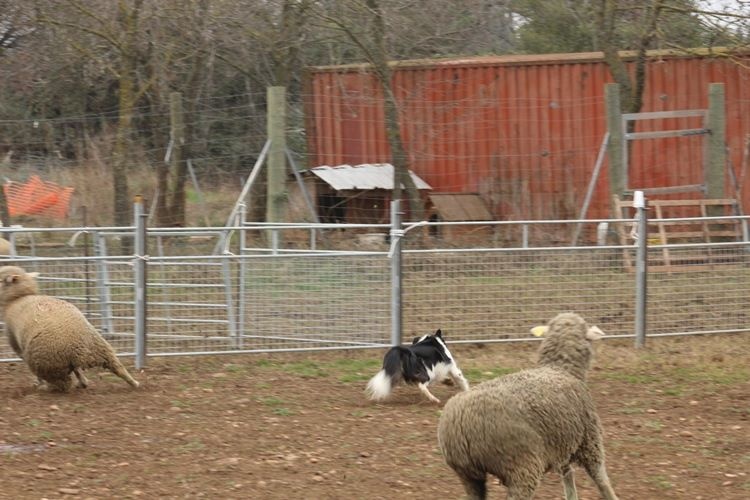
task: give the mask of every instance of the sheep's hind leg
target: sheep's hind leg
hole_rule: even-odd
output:
[[[537,470],[527,470],[510,478],[506,478],[505,484],[508,490],[507,500],[529,500],[533,499],[536,490],[542,478],[543,473],[543,469]]]
[[[69,392],[72,386],[72,380],[70,376],[65,376],[65,377],[53,380],[47,380],[47,383],[50,390],[56,392],[61,392],[65,393]]]
[[[464,487],[468,500],[485,500],[487,496],[486,478],[477,479],[475,478],[466,477],[459,475],[461,481]]]
[[[508,491],[507,500],[529,500],[533,499],[536,488],[535,486],[525,485],[516,485],[508,487]]]
[[[611,485],[605,466],[604,462],[596,464],[586,464],[584,465],[589,475],[596,485],[600,492],[600,493],[605,500],[618,500],[618,499]]]
[[[427,383],[419,383],[418,386],[421,392],[431,401],[435,403],[440,403],[440,400],[433,395],[429,390],[427,386]]]
[[[564,496],[565,500],[578,500],[574,477],[574,472],[571,466],[568,464],[562,468],[561,472],[561,476],[563,481],[564,491]]]
[[[74,371],[79,383],[79,386],[83,388],[87,388],[89,384],[89,382],[82,369],[80,368],[75,368]]]

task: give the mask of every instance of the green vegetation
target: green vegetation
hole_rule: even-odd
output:
[[[286,405],[287,403],[281,399],[277,397],[273,396],[269,396],[258,399],[260,403],[271,408],[271,410],[274,415],[285,416],[289,416],[295,413],[287,407],[281,405]]]
[[[661,380],[659,376],[655,374],[637,373],[627,373],[617,371],[619,372],[607,372],[601,375],[604,378],[626,382],[632,384],[648,384],[657,383]]]
[[[205,449],[206,445],[199,439],[192,439],[186,443],[179,446],[178,449],[182,452],[191,452]]]
[[[468,367],[470,368],[462,368],[465,377],[469,380],[470,384],[474,384],[495,378],[517,371],[516,369],[499,367],[486,368]]]
[[[280,399],[276,397],[271,396],[271,397],[260,398],[259,401],[260,402],[265,405],[273,407],[278,406],[284,404],[284,402]]]
[[[654,475],[652,476],[648,476],[648,481],[660,488],[666,490],[674,488],[675,485],[665,476],[661,475]]]

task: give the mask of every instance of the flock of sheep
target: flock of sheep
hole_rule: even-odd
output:
[[[603,332],[574,313],[561,313],[540,329],[544,337],[536,367],[487,381],[454,396],[445,404],[438,426],[438,443],[446,462],[456,473],[470,498],[483,499],[487,496],[486,475],[494,475],[507,488],[509,500],[531,499],[544,474],[553,470],[562,476],[566,500],[575,500],[577,496],[571,464],[578,464],[589,474],[605,500],[617,500],[606,471],[601,425],[586,383],[586,377],[593,355],[591,342],[601,337]],[[83,370],[96,367],[108,369],[134,387],[139,385],[120,362],[111,347],[76,307],[62,300],[39,294],[35,273],[28,273],[16,266],[0,267],[0,307],[11,347],[25,362],[41,383],[47,383],[52,390],[67,391],[72,388],[74,375],[81,387],[88,386]]]

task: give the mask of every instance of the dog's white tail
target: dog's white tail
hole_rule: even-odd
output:
[[[391,384],[391,378],[386,374],[385,370],[380,370],[375,376],[371,378],[366,387],[366,393],[369,399],[377,401],[383,400],[390,395],[392,387]]]

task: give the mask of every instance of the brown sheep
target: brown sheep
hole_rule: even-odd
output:
[[[71,373],[75,374],[83,388],[89,383],[81,370],[96,367],[106,368],[136,388],[140,384],[131,376],[119,360],[112,348],[87,320],[78,308],[67,302],[56,298],[39,294],[35,273],[26,273],[22,268],[14,266],[0,267],[0,305],[10,346],[26,363],[31,371],[41,380],[47,382],[53,390],[68,392],[72,386]]]
[[[544,330],[545,337],[539,350],[538,366],[479,384],[469,391],[457,394],[446,403],[438,425],[438,442],[447,464],[457,473],[470,499],[486,499],[486,474],[495,475],[508,489],[508,500],[531,499],[545,472],[554,471],[562,474],[566,500],[573,500],[577,498],[571,463],[582,466],[597,486],[604,499],[613,500],[617,498],[610,484],[606,470],[601,425],[585,380],[592,356],[591,341],[604,335],[597,327],[588,325],[578,314],[562,313],[553,318]]]

